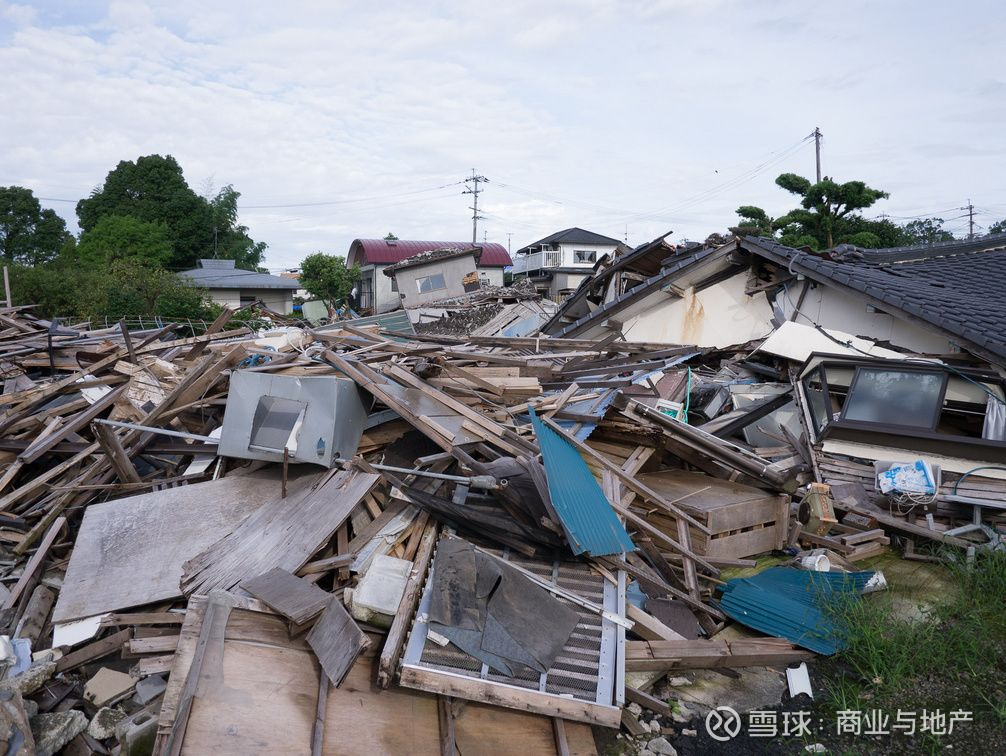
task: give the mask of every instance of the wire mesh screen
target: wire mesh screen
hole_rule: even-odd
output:
[[[446,673],[604,705],[612,705],[617,639],[614,623],[585,608],[559,597],[555,597],[577,612],[578,622],[563,649],[549,670],[542,675],[527,666],[514,676],[502,674],[451,644],[441,645],[428,636],[427,618],[433,575],[432,569],[427,578],[422,598],[403,659],[403,663],[426,671]],[[499,550],[486,549],[542,579],[613,612],[617,611],[617,589],[583,563],[534,560]]]

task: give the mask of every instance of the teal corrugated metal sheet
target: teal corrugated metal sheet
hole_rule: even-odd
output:
[[[720,604],[726,614],[742,624],[773,636],[783,637],[795,644],[821,654],[831,655],[845,647],[842,628],[829,608],[831,602],[858,598],[867,582],[874,576],[874,572],[840,573],[821,573],[789,567],[774,567],[752,577],[727,581]]]
[[[540,421],[532,408],[531,419],[543,457],[552,505],[560,520],[570,546],[575,554],[587,553],[592,556],[612,555],[635,550],[635,546],[579,452],[560,435]]]

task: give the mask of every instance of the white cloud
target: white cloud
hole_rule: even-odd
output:
[[[304,207],[245,210],[242,215],[254,238],[268,241],[270,266],[292,265],[313,250],[345,251],[353,237],[395,233],[403,237],[464,239],[470,235],[469,201],[455,184],[473,167],[492,179],[484,197],[489,235],[502,242],[511,231],[514,249],[559,228],[578,225],[638,243],[674,227],[676,237],[702,238],[733,223],[737,205],[755,203],[778,215],[792,203],[771,181],[779,171],[813,172],[812,150],[805,147],[755,171],[819,125],[825,133],[825,170],[837,178],[861,178],[894,193],[884,210],[940,208],[980,196],[1000,205],[1001,134],[1006,106],[997,93],[1006,61],[998,43],[1006,11],[989,1],[977,28],[958,13],[912,5],[913,12],[861,2],[810,6],[791,0],[764,9],[754,4],[692,0],[573,0],[543,5],[530,2],[423,5],[391,1],[366,7],[344,2],[239,3],[180,0],[170,3],[122,2],[61,16],[2,3],[0,16],[12,23],[0,42],[0,76],[6,101],[20,104],[0,117],[4,163],[0,182],[28,185],[45,197],[74,199],[84,196],[119,161],[155,152],[175,154],[197,191],[207,179],[236,185],[245,207],[362,199],[367,201]],[[52,205],[72,219],[71,202]]]

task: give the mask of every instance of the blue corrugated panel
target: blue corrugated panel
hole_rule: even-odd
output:
[[[552,504],[563,528],[572,551],[576,554],[586,553],[592,556],[612,555],[635,550],[635,546],[579,452],[560,435],[540,421],[532,409],[530,415],[542,455]]]
[[[724,587],[720,604],[724,612],[733,619],[749,627],[771,635],[785,638],[795,644],[821,654],[831,655],[845,647],[842,628],[836,624],[833,612],[829,611],[829,603],[859,596],[867,582],[874,576],[874,572],[838,573],[825,573],[801,570],[793,567],[774,567],[752,577],[729,580]]]

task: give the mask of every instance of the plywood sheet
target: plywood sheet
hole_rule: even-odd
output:
[[[258,473],[244,476],[232,476],[215,481],[163,490],[91,505],[85,512],[53,615],[53,622],[63,622],[182,596],[179,585],[183,563],[201,552],[228,533],[247,516],[278,495],[279,483],[273,474]]]

